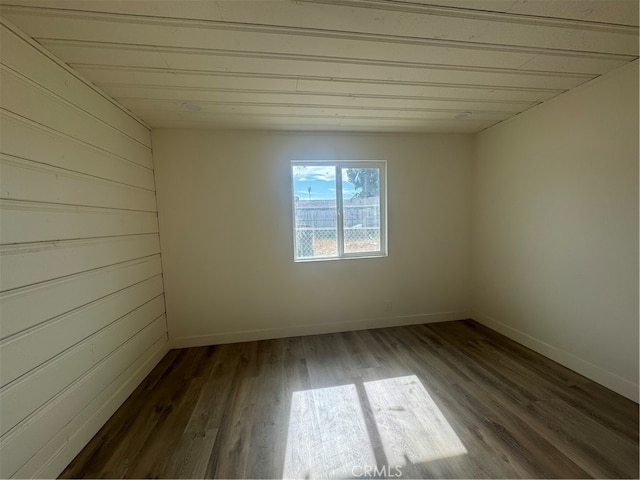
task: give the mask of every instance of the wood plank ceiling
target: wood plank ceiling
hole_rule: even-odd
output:
[[[234,0],[204,1],[128,0],[2,0],[1,14],[153,127],[378,131],[477,132],[638,58],[638,0]]]

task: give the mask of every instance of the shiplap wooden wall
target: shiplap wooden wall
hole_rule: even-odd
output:
[[[1,18],[0,52],[0,310],[0,477],[56,477],[96,432],[168,350],[168,346],[150,134],[149,129]]]

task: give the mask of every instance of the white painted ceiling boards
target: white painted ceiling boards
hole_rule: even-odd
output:
[[[638,0],[207,0],[2,0],[0,11],[4,17],[117,100],[152,127],[455,132],[477,132],[633,60],[638,57]]]

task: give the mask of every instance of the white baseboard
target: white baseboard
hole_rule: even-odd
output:
[[[171,339],[171,348],[185,348],[212,345],[298,336],[331,333],[388,327],[461,320],[469,318],[468,312],[440,312],[442,313],[423,314],[378,318],[308,325],[287,326],[272,328],[229,332],[207,335],[183,337],[178,337]]]
[[[470,316],[478,322],[491,329],[496,331],[521,344],[602,385],[638,403],[639,399],[639,385],[573,354],[540,340],[484,314],[475,312]]]

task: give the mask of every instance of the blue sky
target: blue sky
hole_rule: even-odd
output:
[[[335,178],[335,166],[293,166],[293,179],[294,191],[293,195],[305,200],[310,199],[322,200],[335,198],[336,185]],[[356,192],[353,185],[346,181],[346,173],[343,169],[343,190],[345,198],[351,198]],[[311,187],[310,195],[308,190]]]

